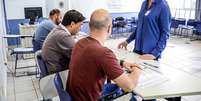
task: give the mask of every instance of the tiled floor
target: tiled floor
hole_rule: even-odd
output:
[[[163,53],[162,59],[161,62],[166,61],[167,61],[172,64],[171,68],[176,68],[196,76],[201,79],[201,41],[189,41],[189,39],[176,37],[172,35],[168,42],[167,47]],[[8,82],[7,91],[8,101],[38,101],[42,99],[42,97],[40,93],[38,83],[39,79],[34,76],[30,76],[14,77],[11,74],[9,70],[8,73]],[[182,97],[182,101],[201,101],[201,95],[198,95],[194,96],[186,96]],[[29,59],[27,60],[21,60],[20,62],[20,66],[35,65],[35,63],[34,59]],[[27,68],[29,69],[25,69],[17,70],[17,72],[26,71],[33,71],[36,69],[34,68]],[[14,63],[15,62],[11,61],[8,63],[8,67],[12,69],[12,71],[14,67]],[[121,41],[125,39],[126,38],[122,38],[120,39],[116,39],[117,42],[111,46],[117,46],[117,44]],[[134,46],[130,43],[129,47],[130,51],[133,47]],[[55,101],[58,101],[58,98],[56,98]],[[162,101],[161,99],[158,100]]]

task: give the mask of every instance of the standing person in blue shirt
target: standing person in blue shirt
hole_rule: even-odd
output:
[[[165,1],[167,0],[145,0],[142,5],[139,13],[138,18],[137,28],[135,32],[131,34],[131,35],[127,40],[123,42],[118,45],[118,48],[122,48],[127,49],[127,45],[132,41],[135,40],[135,46],[133,51],[141,55],[140,57],[141,59],[150,60],[158,60],[161,56],[162,51],[164,50],[166,46],[167,40],[169,38],[171,19],[171,15],[169,7],[167,2]],[[180,101],[181,98],[179,97],[177,98],[172,98],[166,99],[169,101]]]
[[[127,40],[123,42],[118,45],[118,48],[125,48],[125,50],[127,46],[131,41],[135,40],[135,45],[134,52],[135,52],[142,55],[141,58],[144,59],[149,60],[156,59],[160,58],[162,51],[165,49],[167,40],[169,37],[170,30],[171,16],[170,10],[166,0],[145,0],[142,5],[139,13],[138,18],[137,28],[135,32],[131,34],[131,35]]]
[[[41,49],[44,41],[46,38],[48,34],[49,32],[50,34],[50,31],[54,28],[59,24],[60,24],[61,20],[61,14],[59,9],[54,9],[50,11],[48,20],[44,20],[43,22],[39,24],[36,30],[36,32],[33,39],[33,48],[35,52]]]

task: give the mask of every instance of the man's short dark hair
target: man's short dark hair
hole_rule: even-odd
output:
[[[60,14],[60,10],[58,9],[54,9],[50,11],[49,16],[52,16],[56,14]]]
[[[68,10],[70,11],[66,12],[61,23],[62,23],[62,25],[66,26],[71,24],[71,22],[72,22],[76,23],[81,22],[85,20],[85,17],[79,12],[75,10]]]

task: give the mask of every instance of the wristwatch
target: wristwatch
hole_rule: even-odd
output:
[[[125,62],[124,60],[120,60],[120,66],[124,67],[123,66],[124,61]]]

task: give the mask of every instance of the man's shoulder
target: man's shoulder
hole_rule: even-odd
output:
[[[42,26],[40,27],[44,26],[48,26],[46,27],[50,26],[55,27],[56,25],[50,20],[44,20],[44,21],[40,23],[39,27]]]
[[[41,24],[55,24],[50,20],[48,19],[43,21],[42,20]]]
[[[52,30],[52,34],[53,33],[58,36],[68,37],[72,36],[63,29],[59,26],[58,26]]]
[[[60,43],[61,42],[62,43],[69,44],[73,44],[74,42],[74,40],[72,36],[67,33],[67,32],[60,28],[57,27],[53,29],[49,34],[47,39],[56,41]]]
[[[94,42],[90,44],[88,48],[90,50],[95,52],[95,53],[103,55],[109,52],[110,52],[112,51],[108,48],[99,44],[99,43]]]
[[[110,50],[108,48],[103,46],[97,41],[89,37],[85,37],[87,38],[83,38],[78,41],[76,45],[79,46],[83,46],[88,50],[90,50],[98,52]]]

